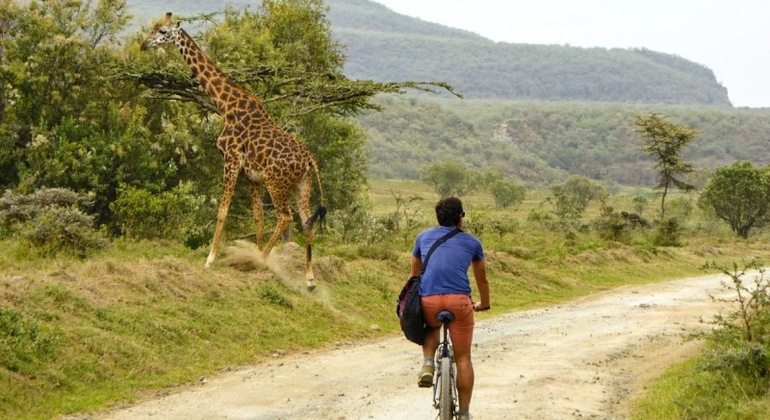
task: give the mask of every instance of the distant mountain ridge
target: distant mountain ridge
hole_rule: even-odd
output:
[[[523,99],[557,101],[580,101],[731,106],[726,88],[718,83],[711,69],[680,57],[644,49],[612,49],[530,44],[496,43],[472,32],[448,27],[399,14],[378,3],[367,0],[326,0],[334,36],[343,46],[348,59],[343,72],[350,78],[380,81],[445,81],[468,99]],[[131,11],[142,20],[171,10],[178,14],[191,14],[216,11],[226,6],[257,8],[261,0],[230,1],[219,4],[198,0],[157,2],[146,0],[127,0]]]
[[[553,45],[517,44],[492,41],[467,31],[455,29],[398,14],[377,3],[366,0],[327,0],[331,8],[329,15],[335,36],[346,46],[349,58],[344,71],[351,78],[380,81],[407,80],[439,80],[448,82],[468,99],[530,99],[534,100],[685,104],[731,106],[726,89],[718,83],[712,70],[680,57],[644,49],[621,49],[587,48]]]

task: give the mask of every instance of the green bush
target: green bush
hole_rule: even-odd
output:
[[[171,239],[184,241],[189,247],[194,248],[206,243],[210,237],[205,221],[215,220],[214,216],[209,217],[205,203],[205,197],[193,194],[194,188],[191,183],[181,183],[172,190],[156,194],[142,188],[126,187],[120,189],[118,199],[110,206],[116,216],[120,230],[125,236],[135,239]]]
[[[620,241],[627,240],[631,226],[621,213],[615,212],[613,207],[604,205],[602,206],[600,215],[594,222],[594,227],[600,237],[610,240]]]
[[[70,253],[82,257],[107,246],[109,242],[105,236],[95,228],[94,216],[85,212],[93,206],[93,194],[82,195],[68,189],[52,188],[42,188],[28,195],[17,194],[10,190],[6,190],[0,201],[0,234],[3,238],[20,237],[27,239],[40,253],[47,255],[55,255],[61,253]]]
[[[658,246],[677,246],[681,245],[679,240],[683,231],[683,228],[678,218],[673,217],[662,221],[658,224],[655,237],[653,243]]]

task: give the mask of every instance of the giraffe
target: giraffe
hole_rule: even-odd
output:
[[[223,128],[215,144],[224,157],[223,195],[219,204],[215,232],[205,266],[210,267],[215,260],[237,179],[243,172],[249,184],[253,218],[256,226],[257,243],[265,261],[279,237],[290,225],[292,218],[289,197],[294,195],[306,243],[306,288],[312,291],[315,287],[312,265],[312,249],[313,225],[316,219],[322,220],[326,212],[323,202],[320,173],[317,162],[304,145],[278,126],[267,113],[262,101],[257,97],[239,86],[217,67],[179,23],[172,23],[172,13],[168,12],[162,22],[156,25],[141,45],[141,51],[167,44],[176,45],[201,87],[212,100],[223,120]],[[275,207],[277,218],[276,226],[265,247],[263,236],[264,219],[262,198],[265,188],[269,194]],[[310,201],[313,190],[313,174],[318,182],[321,203],[316,212],[311,215]]]

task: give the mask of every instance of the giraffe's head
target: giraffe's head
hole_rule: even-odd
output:
[[[141,45],[141,49],[142,51],[165,44],[177,44],[181,38],[180,32],[181,30],[179,23],[172,23],[172,13],[168,12],[161,23],[156,24],[145,40]]]

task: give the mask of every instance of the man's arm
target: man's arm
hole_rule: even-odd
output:
[[[476,311],[486,310],[490,308],[490,291],[486,271],[486,263],[484,259],[473,261],[472,264],[473,273],[477,286],[480,298],[480,301],[475,303],[473,309]]]
[[[422,269],[422,260],[418,257],[416,257],[412,255],[411,260],[411,272],[410,277],[418,276],[420,273]]]

